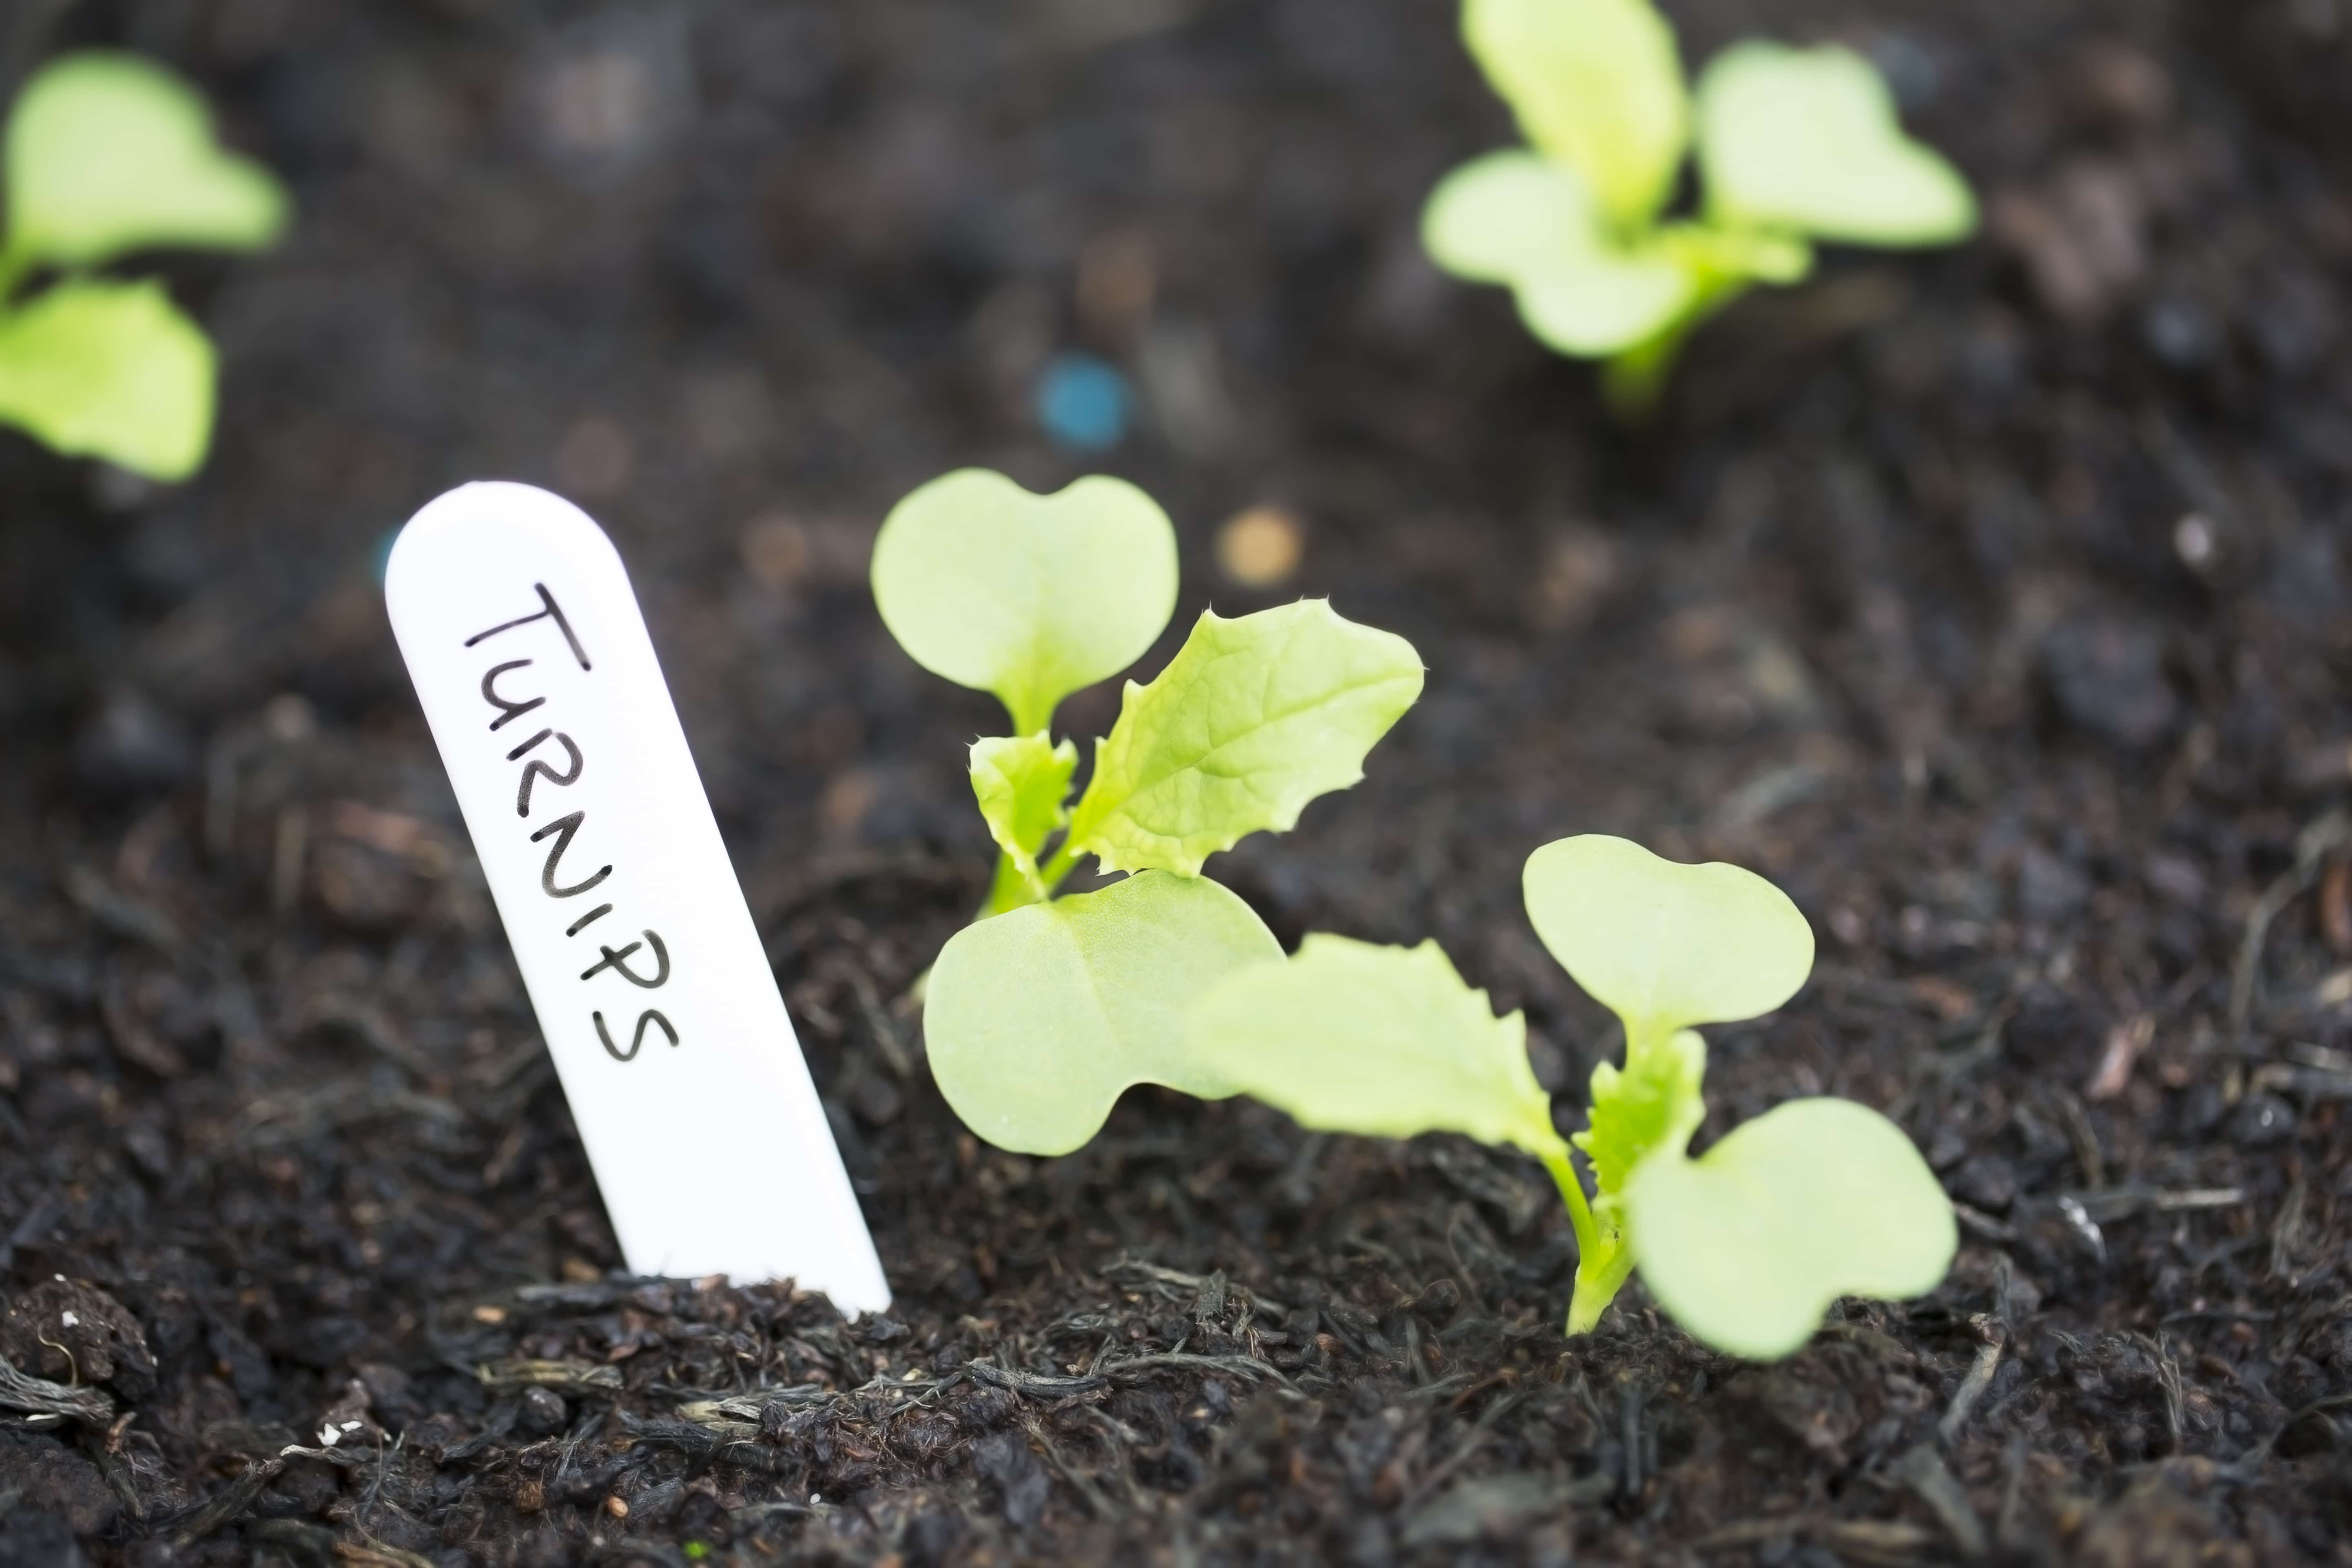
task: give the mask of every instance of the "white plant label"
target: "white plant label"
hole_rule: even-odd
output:
[[[851,1311],[885,1310],[889,1289],[715,821],[622,561],[601,528],[572,503],[526,484],[473,483],[442,495],[407,522],[389,556],[384,586],[392,625],[446,766],[630,1268],[636,1274],[794,1280]]]

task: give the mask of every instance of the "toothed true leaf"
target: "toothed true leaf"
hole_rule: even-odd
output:
[[[1097,751],[1092,777],[1071,818],[1070,843],[1097,857],[1105,869],[1163,869],[1195,876],[1207,858],[1258,830],[1287,831],[1311,799],[1358,782],[1364,755],[1418,697],[1424,672],[1412,646],[1400,637],[1346,621],[1321,600],[1308,600],[1229,620],[1205,612],[1171,664],[1148,685],[1128,684],[1119,718]]]
[[[1433,941],[1408,950],[1310,933],[1287,963],[1252,965],[1231,973],[1195,1005],[1187,1032],[1195,1058],[1244,1092],[1281,1109],[1307,1128],[1398,1138],[1444,1130],[1544,1154],[1558,1145],[1549,1099],[1529,1068],[1523,1016],[1495,1016],[1483,992],[1468,987]]]
[[[70,280],[53,285],[13,312],[0,313],[0,420],[19,426],[65,455],[97,457],[152,479],[169,481],[184,479],[202,462],[214,420],[215,352],[201,330],[174,306],[159,283]]]
[[[1081,1146],[1098,1131],[1120,1093],[1133,1084],[1151,1081],[1206,1099],[1227,1097],[1236,1087],[1186,1049],[1182,1025],[1190,1004],[1236,968],[1282,961],[1280,946],[1248,905],[1214,881],[1147,871],[1096,891],[1029,905],[975,922],[951,938],[930,971],[923,1016],[928,1054],[935,1079],[950,1105],[973,1131],[998,1146],[1025,1153],[1064,1154]]]
[[[1615,1197],[1642,1161],[1661,1148],[1682,1152],[1704,1118],[1703,1082],[1706,1056],[1704,1041],[1693,1031],[1679,1031],[1660,1043],[1630,1052],[1625,1068],[1603,1061],[1591,1073],[1588,1128],[1570,1139],[1592,1164],[1597,1192],[1605,1204]]]
[[[1897,1300],[1925,1294],[1941,1282],[1957,1248],[1953,1207],[1916,1147],[1896,1125],[1864,1106],[1832,1098],[1791,1101],[1738,1127],[1696,1160],[1664,1154],[1642,1163],[1626,1188],[1622,1206],[1643,1281],[1665,1310],[1696,1338],[1718,1350],[1762,1361],[1786,1356],[1811,1338],[1829,1304],[1843,1294]]]
[[[139,247],[181,247],[244,250],[272,244],[285,228],[289,205],[280,184],[261,164],[219,147],[203,99],[172,72],[134,56],[96,51],[68,55],[46,67],[25,86],[10,114],[5,143],[8,253],[63,267],[86,268]]]
[[[1462,20],[1465,42],[1496,90],[1508,103],[1528,142],[1548,158],[1576,174],[1592,193],[1600,216],[1610,228],[1631,231],[1653,221],[1670,192],[1688,142],[1690,110],[1673,29],[1647,0],[1465,0]]]
[[[1751,40],[1733,46],[1709,63],[1699,86],[1699,153],[1710,215],[1728,224],[1793,230],[1831,239],[1894,247],[1943,244],[1966,237],[1977,225],[1976,201],[1966,181],[1943,156],[1903,132],[1891,92],[1876,69],[1862,56],[1834,44],[1802,49]]]
[[[1630,840],[1589,834],[1548,844],[1529,858],[1523,877],[1527,910],[1542,942],[1580,986],[1624,1021],[1630,1047],[1698,1024],[1743,1020],[1779,1008],[1802,985],[1811,970],[1815,948],[1811,926],[1786,895],[1752,871],[1719,863],[1689,865],[1665,860]]]
[[[1022,737],[991,737],[974,742],[970,749],[970,772],[977,803],[995,843],[1013,859],[1037,899],[1047,895],[1036,870],[1035,857],[1049,834],[1066,821],[1066,801],[1078,756],[1074,743],[1066,740],[1056,744],[1044,732]]]
[[[903,648],[922,667],[961,685],[993,692],[1005,703],[1018,734],[1046,730],[1057,704],[1069,693],[1116,675],[1148,649],[1172,615],[1179,581],[1173,527],[1157,503],[1130,483],[1104,476],[1087,477],[1054,495],[1039,497],[993,471],[965,468],[934,479],[906,496],[886,520],[872,553],[871,584],[882,618]]]

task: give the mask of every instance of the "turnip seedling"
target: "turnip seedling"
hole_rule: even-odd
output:
[[[129,282],[94,276],[90,270],[134,250],[165,246],[250,251],[273,242],[284,228],[289,204],[268,170],[215,144],[203,100],[175,75],[133,56],[86,51],[47,65],[20,92],[5,127],[6,229],[0,246],[0,420],[17,426],[64,455],[98,457],[158,480],[184,479],[203,462],[214,422],[215,363],[213,344],[153,281]],[[20,286],[43,268],[61,276],[30,299],[18,299]]]
[[[1748,1018],[1778,1008],[1804,983],[1814,955],[1811,931],[1791,901],[1764,879],[1734,866],[1671,863],[1624,839],[1588,835],[1546,845],[1527,862],[1523,892],[1538,934],[1572,976],[1623,1022],[1626,1062],[1595,1068],[1586,1131],[1563,1141],[1527,1058],[1521,1015],[1497,1018],[1433,942],[1409,950],[1311,934],[1287,963],[1255,963],[1227,974],[1194,1005],[1186,1038],[1193,1072],[1215,1075],[1316,1129],[1389,1137],[1444,1130],[1529,1152],[1549,1168],[1570,1211],[1580,1253],[1567,1331],[1591,1331],[1636,1266],[1654,1298],[1693,1335],[1719,1350],[1771,1360],[1801,1347],[1838,1296],[1906,1299],[1939,1283],[1958,1244],[1952,1207],[1914,1145],[1889,1120],[1851,1100],[1794,1100],[1735,1130],[1695,1160],[1685,1148],[1703,1118],[1704,1044],[1694,1026]],[[1571,1142],[1593,1170],[1591,1200],[1570,1156]]]
[[[1647,0],[1465,0],[1465,41],[1497,93],[1509,103],[1528,146],[1486,154],[1455,170],[1435,189],[1423,213],[1423,241],[1433,259],[1458,277],[1510,287],[1529,331],[1569,356],[1603,359],[1605,390],[1620,413],[1638,416],[1654,403],[1681,342],[1697,324],[1755,283],[1796,283],[1812,269],[1812,238],[1895,247],[1952,243],[1974,231],[1977,205],[1966,182],[1941,155],[1904,135],[1886,84],[1864,58],[1837,45],[1799,49],[1757,40],[1734,45],[1708,63],[1694,96],[1686,90],[1673,28]],[[1705,195],[1699,216],[1668,219],[1665,215],[1695,131]]]
[[[1097,476],[1043,498],[991,471],[959,470],[916,489],[892,511],[875,544],[871,579],[882,617],[906,651],[929,670],[1002,700],[1015,733],[974,742],[969,762],[975,798],[1001,855],[982,918],[945,945],[925,985],[925,1034],[932,1073],[951,1107],[980,1136],[1019,1152],[1066,1153],[1091,1139],[1125,1088],[1148,1080],[1210,1099],[1235,1091],[1220,1073],[1202,1070],[1184,1049],[1183,1019],[1191,1001],[1231,970],[1282,956],[1273,935],[1240,899],[1201,874],[1205,858],[1255,831],[1287,831],[1309,800],[1358,781],[1365,755],[1420,694],[1423,667],[1403,638],[1349,622],[1315,599],[1229,619],[1204,613],[1169,665],[1149,684],[1127,683],[1118,719],[1095,749],[1092,776],[1072,804],[1076,746],[1050,733],[1054,711],[1069,693],[1118,673],[1151,646],[1173,614],[1178,575],[1175,533],[1163,511],[1135,486]],[[1060,896],[1060,888],[1083,856],[1129,877],[1097,892]]]

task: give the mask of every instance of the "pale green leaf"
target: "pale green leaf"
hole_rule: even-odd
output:
[[[1663,1149],[1681,1152],[1705,1116],[1702,1087],[1706,1059],[1705,1043],[1696,1033],[1681,1030],[1659,1041],[1629,1047],[1627,1066],[1622,1069],[1604,1060],[1591,1073],[1588,1127],[1570,1140],[1584,1152],[1593,1169],[1597,1194],[1605,1205],[1622,1191],[1628,1178],[1646,1157]]]
[[[1196,1061],[1310,1128],[1372,1136],[1406,1137],[1438,1131],[1459,1132],[1489,1143],[1511,1143],[1541,1155],[1559,1146],[1547,1096],[1530,1070],[1522,1015],[1496,1017],[1484,993],[1468,987],[1433,941],[1408,950],[1318,933],[1308,935],[1287,963],[1253,965],[1228,975],[1194,1007],[1188,1035]]]
[[[1486,154],[1454,171],[1433,193],[1423,217],[1423,243],[1435,262],[1459,278],[1511,287],[1522,320],[1532,335],[1559,353],[1585,358],[1612,354],[1654,337],[1694,308],[1700,277],[1676,250],[1647,240],[1622,247],[1603,231],[1582,181],[1572,171],[1524,150]]]
[[[208,447],[214,416],[215,361],[212,344],[155,282],[68,281],[51,287],[15,311],[0,315],[0,420],[22,427],[63,455],[99,457],[157,480],[184,479],[199,466]]]
[[[1753,40],[1728,48],[1708,64],[1699,89],[1700,153],[1710,214],[1727,223],[1799,230],[1832,239],[1886,246],[1934,245],[1963,239],[1976,227],[1977,206],[1969,184],[1947,159],[1903,132],[1889,89],[1867,59],[1835,45],[1800,49]]]
[[[1627,234],[1653,221],[1672,189],[1689,136],[1689,105],[1672,27],[1647,0],[1465,0],[1463,26],[1466,44],[1497,92],[1509,103],[1524,136],[1538,151],[1583,177],[1607,226]]]
[[[1096,891],[1016,909],[966,927],[949,942],[930,972],[923,1019],[934,1078],[950,1105],[976,1134],[999,1146],[1025,1153],[1063,1154],[1093,1137],[1123,1089],[1140,1082],[1159,1083],[1204,1099],[1235,1093],[1234,1085],[1193,1059],[1183,1040],[1184,1018],[1192,1003],[1237,967],[1281,961],[1281,947],[1248,906],[1215,881],[1146,872]]]
[[[136,56],[89,51],[66,57],[46,67],[21,91],[8,122],[5,152],[10,255],[65,267],[86,267],[142,247],[181,246],[241,250],[265,247],[283,233],[289,207],[283,190],[266,167],[218,147],[203,99],[175,75]]]
[[[1148,649],[1172,615],[1179,580],[1173,527],[1160,507],[1131,483],[1103,476],[1085,477],[1055,495],[1036,496],[995,471],[964,468],[930,481],[904,498],[887,519],[875,545],[870,575],[880,615],[903,648],[922,667],[961,685],[992,691],[1005,703],[1020,733],[1044,731],[1064,696],[1118,673]]]
[[[1047,893],[1036,872],[1035,857],[1047,836],[1068,819],[1065,805],[1077,759],[1076,745],[1066,739],[1057,745],[1043,731],[1030,736],[985,738],[971,744],[970,757],[971,778],[979,807],[998,847],[1013,860],[1035,898],[1044,899]]]
[[[1703,1023],[1738,1021],[1772,1011],[1794,994],[1810,973],[1814,950],[1811,930],[1788,896],[1751,871],[1718,863],[1686,865],[1664,859],[1625,839],[1590,834],[1548,844],[1529,857],[1523,879],[1527,909],[1540,938],[1580,985],[1624,1021],[1630,1044]]]
[[[1072,817],[1071,844],[1098,857],[1105,869],[1160,868],[1194,877],[1208,856],[1227,848],[1252,831],[1286,831],[1313,797],[1356,784],[1366,753],[1420,695],[1424,672],[1413,647],[1399,636],[1348,622],[1322,600],[1307,600],[1230,620],[1205,612],[1172,661],[1149,686],[1128,683],[1119,719],[1097,750],[1094,774]]]
[[[1672,1152],[1645,1163],[1633,1173],[1623,1205],[1643,1281],[1664,1309],[1695,1337],[1720,1351],[1757,1359],[1777,1359],[1799,1349],[1817,1328],[1829,1303],[1843,1295],[1902,1300],[1927,1293],[1942,1280],[1958,1246],[1954,1210],[1933,1173],[1904,1131],[1876,1111],[1840,1099],[1794,1100],[1738,1128],[1695,1162]]]

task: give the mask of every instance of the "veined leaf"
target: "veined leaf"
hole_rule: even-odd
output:
[[[1840,1099],[1794,1100],[1738,1127],[1696,1161],[1667,1152],[1640,1165],[1626,1190],[1623,1206],[1643,1279],[1664,1308],[1695,1337],[1720,1351],[1764,1361],[1786,1356],[1810,1339],[1830,1302],[1845,1294],[1895,1300],[1923,1295],[1941,1282],[1957,1248],[1953,1207],[1918,1152],[1899,1128],[1872,1110]]]
[[[1528,142],[1544,155],[1576,173],[1592,193],[1604,225],[1623,234],[1637,231],[1654,220],[1671,190],[1689,138],[1689,104],[1673,30],[1648,0],[1465,0],[1465,40],[1496,91],[1508,102]]]
[[[1704,1041],[1694,1032],[1680,1031],[1658,1042],[1630,1049],[1624,1069],[1604,1061],[1591,1074],[1588,1128],[1570,1139],[1585,1153],[1593,1169],[1599,1204],[1609,1208],[1640,1163],[1661,1149],[1681,1153],[1705,1116],[1702,1086],[1706,1058]]]
[[[1697,1024],[1741,1020],[1774,1010],[1794,994],[1810,973],[1815,950],[1811,930],[1793,903],[1771,883],[1742,868],[1719,863],[1686,865],[1663,859],[1634,842],[1589,834],[1547,844],[1529,857],[1523,878],[1526,904],[1538,934],[1580,985],[1624,1020],[1631,1054],[1636,1046]]]
[[[1133,484],[1103,476],[1085,477],[1055,495],[1040,497],[992,470],[963,469],[936,479],[906,496],[887,518],[875,546],[870,578],[881,616],[902,647],[922,667],[961,685],[992,691],[1004,702],[1020,734],[1044,731],[1064,696],[1118,673],[1148,649],[1172,615],[1179,580],[1173,527],[1159,506]]]
[[[1798,230],[1832,239],[1885,246],[1923,246],[1958,241],[1976,226],[1977,208],[1969,185],[1947,159],[1903,132],[1891,93],[1876,70],[1860,54],[1835,45],[1800,49],[1753,40],[1729,47],[1709,63],[1699,88],[1700,153],[1710,215],[1725,223]]]
[[[1460,278],[1510,287],[1528,331],[1547,345],[1565,354],[1588,358],[1612,354],[1654,337],[1691,310],[1700,289],[1700,275],[1675,248],[1647,240],[1622,247],[1608,235],[1583,181],[1574,171],[1534,153],[1516,149],[1485,155],[1454,171],[1433,193],[1423,217],[1423,244],[1438,265]]]
[[[1062,1154],[1080,1147],[1098,1131],[1119,1094],[1133,1083],[1156,1082],[1207,1100],[1229,1096],[1236,1087],[1187,1051],[1182,1030],[1190,1004],[1243,965],[1280,962],[1281,947],[1246,903],[1214,881],[1145,872],[1101,889],[1013,910],[964,928],[948,942],[930,972],[924,1014],[927,1047],[935,1079],[950,1106],[974,1132],[998,1146],[1032,1154]]]
[[[157,282],[67,281],[54,285],[15,311],[0,314],[0,420],[21,426],[63,455],[99,457],[161,481],[183,479],[200,465],[209,443],[215,404],[215,353],[202,331],[175,307]]]
[[[1469,988],[1433,941],[1412,949],[1382,946],[1320,933],[1308,935],[1287,963],[1253,964],[1228,975],[1193,1008],[1188,1033],[1194,1059],[1245,1092],[1282,1110],[1308,1128],[1372,1136],[1406,1137],[1445,1130],[1544,1155],[1559,1147],[1547,1095],[1531,1073],[1522,1015],[1496,1017],[1484,992]]]
[[[95,51],[67,56],[45,68],[24,88],[10,116],[5,137],[9,254],[68,267],[88,267],[134,248],[159,245],[250,250],[274,242],[285,228],[289,206],[282,188],[264,166],[217,146],[204,100],[174,74],[135,56]]]
[[[1417,654],[1402,637],[1346,621],[1321,600],[1308,600],[1229,620],[1205,612],[1171,664],[1148,686],[1128,683],[1119,718],[1097,751],[1093,776],[1072,817],[1070,843],[1112,870],[1159,868],[1195,877],[1207,858],[1257,830],[1287,831],[1308,800],[1359,781],[1363,756],[1420,695],[1423,674]]]
[[[1013,860],[1037,900],[1048,895],[1036,869],[1035,858],[1046,837],[1068,819],[1065,805],[1077,758],[1076,745],[1066,739],[1056,745],[1045,732],[1027,736],[985,738],[971,744],[970,770],[977,803],[999,847]]]

